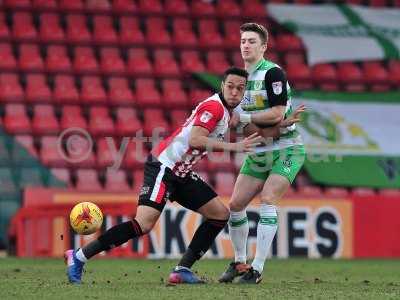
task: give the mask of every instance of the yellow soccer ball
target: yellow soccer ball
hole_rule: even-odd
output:
[[[93,233],[100,229],[103,221],[103,216],[102,212],[98,206],[90,202],[81,202],[74,206],[70,213],[70,222],[71,226],[75,232],[81,235],[88,235]]]

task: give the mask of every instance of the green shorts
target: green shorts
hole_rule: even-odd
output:
[[[303,164],[305,159],[305,150],[303,145],[297,145],[283,149],[249,155],[245,159],[239,173],[258,178],[265,181],[270,174],[278,174],[285,177],[292,183]]]

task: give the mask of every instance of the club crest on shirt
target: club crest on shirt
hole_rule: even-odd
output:
[[[272,88],[275,95],[278,95],[282,93],[282,82],[280,81],[276,82],[273,82],[272,84]]]
[[[200,117],[200,121],[204,123],[206,123],[210,121],[213,116],[213,114],[207,111],[204,111]]]

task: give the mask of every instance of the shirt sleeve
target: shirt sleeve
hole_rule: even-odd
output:
[[[285,72],[279,67],[274,67],[267,72],[265,76],[265,85],[270,106],[271,107],[281,105],[286,106],[288,96],[287,91],[287,80]]]
[[[194,126],[200,126],[205,128],[210,132],[212,132],[215,128],[218,122],[223,118],[224,114],[224,109],[221,103],[217,101],[207,101],[199,107],[196,113],[194,124]]]

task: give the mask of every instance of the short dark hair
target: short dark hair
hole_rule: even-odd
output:
[[[226,70],[225,71],[223,75],[222,81],[225,82],[225,81],[228,76],[229,75],[233,74],[234,75],[241,76],[239,77],[244,77],[246,80],[247,82],[248,72],[244,69],[233,66],[231,67],[230,67]]]
[[[244,32],[250,31],[255,32],[259,35],[262,42],[266,44],[268,41],[268,31],[263,25],[256,23],[245,23],[240,26],[240,32],[241,34]]]

